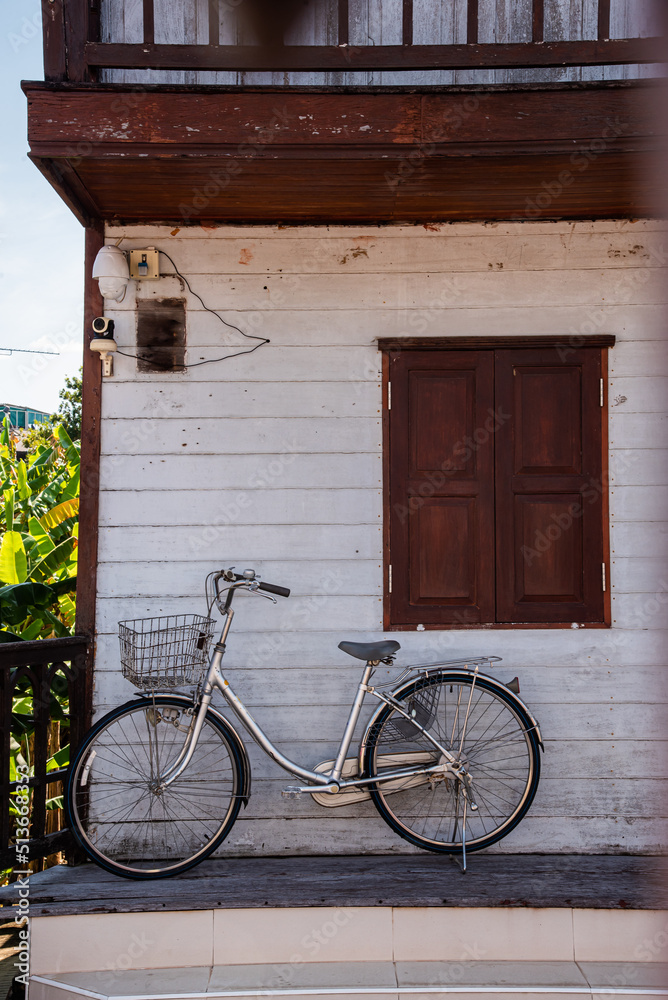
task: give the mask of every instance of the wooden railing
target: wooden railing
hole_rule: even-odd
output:
[[[220,44],[220,0],[209,0],[207,44],[156,44],[154,0],[143,0],[143,41],[135,43],[100,42],[101,6],[106,0],[43,0],[45,78],[50,81],[94,82],[102,69],[141,69],[231,71],[274,70],[278,71],[429,70],[577,67],[661,62],[664,58],[662,38],[610,38],[610,0],[598,0],[598,37],[585,40],[544,40],[545,0],[532,0],[531,21],[519,35],[532,41],[492,43],[479,41],[481,18],[478,0],[468,0],[465,44],[413,44],[414,15],[413,0],[403,0],[401,44],[350,44],[349,0],[331,0],[337,4],[338,41],[332,45],[283,45],[279,38],[273,46]],[[249,5],[255,0],[241,0]]]
[[[2,723],[2,748],[0,754],[0,791],[2,803],[0,817],[0,869],[14,869],[28,861],[37,861],[37,869],[45,857],[73,847],[68,829],[51,829],[61,825],[62,813],[47,808],[48,801],[60,794],[67,767],[47,770],[47,761],[66,743],[75,748],[87,728],[86,667],[88,640],[79,637],[0,644],[0,708]],[[29,789],[29,825],[27,829],[27,853],[17,852],[15,842],[18,832],[16,815],[17,791],[21,785]],[[12,740],[22,731],[29,733],[23,740],[22,757],[31,767],[26,781],[13,780],[10,769],[12,758],[16,761]],[[53,709],[57,694],[61,708],[55,716]],[[65,707],[64,717],[58,721],[64,701]],[[26,697],[31,710],[26,713]]]

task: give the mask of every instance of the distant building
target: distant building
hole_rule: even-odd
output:
[[[35,424],[47,422],[52,415],[47,412],[12,404],[0,404],[0,420],[4,420],[5,415],[9,416],[10,426],[10,434],[14,441],[18,458],[25,458],[27,453],[24,447],[24,442],[26,434]]]
[[[48,421],[51,415],[47,412],[12,404],[5,403],[0,406],[0,411],[3,417],[8,414],[12,430],[25,430],[29,429],[38,423],[42,423]]]

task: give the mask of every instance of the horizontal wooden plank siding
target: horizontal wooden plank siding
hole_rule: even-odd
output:
[[[240,595],[227,655],[230,682],[282,749],[310,765],[333,756],[361,666],[336,648],[340,639],[373,639],[383,635],[382,377],[377,338],[466,338],[559,336],[565,352],[596,333],[614,335],[617,343],[608,351],[609,458],[610,550],[606,572],[612,612],[612,628],[495,628],[392,633],[401,643],[401,665],[487,653],[504,657],[493,672],[504,682],[519,674],[522,695],[537,715],[546,744],[543,778],[533,809],[515,832],[494,849],[503,852],[659,853],[663,811],[657,783],[668,774],[666,636],[668,629],[668,531],[660,488],[668,483],[664,406],[668,367],[664,319],[666,226],[655,221],[583,222],[327,227],[108,227],[107,238],[125,248],[155,246],[166,251],[207,305],[243,331],[271,340],[252,354],[176,372],[137,373],[134,358],[117,355],[114,376],[104,381],[95,695],[98,714],[133,694],[118,668],[117,621],[126,618],[202,610],[204,574],[219,565],[254,566],[266,579],[292,588],[292,598],[273,607]],[[279,790],[291,780],[250,745],[254,784],[252,800],[224,849],[238,855],[321,853],[411,853],[385,826],[368,803],[325,811],[311,801],[284,802]],[[249,346],[238,333],[225,327],[170,275],[130,289],[123,303],[107,305],[121,352],[135,353],[135,302],[178,295],[186,299],[186,361],[211,361]],[[550,30],[551,4],[543,5],[545,35]],[[382,679],[399,672],[382,666]]]

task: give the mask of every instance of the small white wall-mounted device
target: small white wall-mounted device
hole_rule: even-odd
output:
[[[157,279],[160,277],[159,264],[159,251],[152,247],[141,250],[130,250],[129,255],[129,263],[130,277],[134,279]]]
[[[99,353],[102,364],[102,373],[104,377],[110,377],[113,373],[113,354],[117,349],[117,345],[113,337],[114,325],[114,321],[102,316],[95,318],[92,322],[92,326],[94,335],[89,344],[91,351]]]
[[[99,283],[100,291],[104,298],[121,302],[125,295],[130,276],[127,258],[124,252],[118,247],[114,245],[108,245],[101,248],[94,261],[92,275]]]

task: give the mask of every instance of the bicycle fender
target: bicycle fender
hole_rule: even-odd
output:
[[[535,732],[540,749],[544,752],[544,747],[538,723],[524,701],[502,682],[492,676],[478,672],[476,676],[501,692],[505,697],[512,702],[528,717]],[[424,672],[420,671],[407,678],[398,686],[390,691],[391,696],[400,700],[405,692],[411,688],[420,677],[425,675],[450,677],[454,682],[458,679],[471,679],[474,672],[463,670],[447,670],[447,668],[435,668]],[[381,714],[388,707],[382,701],[369,720],[360,743],[358,754],[359,773],[362,774],[365,753],[369,737]]]
[[[242,765],[242,786],[239,796],[246,808],[251,792],[251,770],[248,755],[244,743],[230,722],[218,711],[210,705],[207,712],[214,716],[224,729],[230,740],[238,750]],[[184,695],[170,693],[170,697],[188,707],[193,705],[192,699]]]

